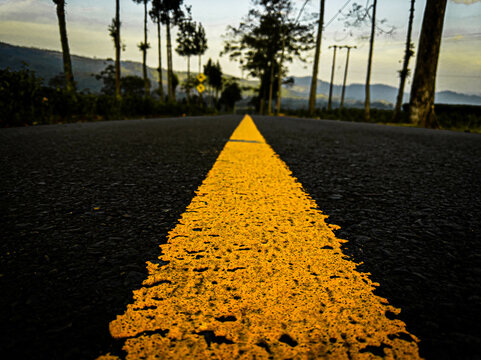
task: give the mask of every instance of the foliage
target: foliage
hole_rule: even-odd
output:
[[[344,15],[344,19],[345,27],[350,29],[355,28],[360,28],[364,26],[370,26],[372,23],[372,11],[374,4],[369,0],[368,0],[365,5],[354,3],[348,13]],[[394,26],[387,24],[387,19],[376,20],[375,28],[376,26],[376,32],[381,34],[392,35],[396,29]],[[350,34],[352,37],[352,30]]]
[[[187,9],[188,17],[182,19],[182,20],[179,24],[179,29],[177,35],[177,41],[178,45],[175,50],[180,56],[189,57],[197,54],[196,51],[196,23],[192,19],[189,6]]]
[[[260,79],[260,86],[258,90],[260,99],[266,99],[272,81],[276,84],[275,78],[286,74],[279,71],[279,58],[282,53],[283,61],[292,62],[295,57],[304,60],[302,53],[312,48],[313,40],[312,26],[299,22],[290,16],[293,12],[293,6],[291,0],[253,0],[253,6],[238,27],[229,27],[227,36],[229,40],[225,41],[223,54],[229,54],[230,58],[241,62],[241,68],[249,73],[249,75]]]
[[[37,117],[41,117],[44,110],[46,101],[44,101],[42,94],[42,79],[35,76],[34,72],[27,69],[23,69],[17,72],[6,69],[0,69],[0,127],[11,126],[19,126],[25,123],[32,124]]]
[[[242,100],[242,92],[240,87],[238,83],[234,80],[230,79],[231,80],[228,80],[221,95],[219,102],[224,105],[228,109],[226,110],[233,109],[234,107],[236,102],[240,100]]]
[[[184,14],[181,8],[183,4],[183,0],[153,0],[151,13],[155,14],[154,16],[159,18],[162,24],[166,25],[169,24],[177,25],[184,17]]]
[[[66,89],[66,81],[65,74],[62,72],[49,79],[48,86],[57,89]]]
[[[177,87],[179,84],[179,79],[177,75],[178,74],[173,73],[172,83],[173,91],[175,92]]]
[[[216,92],[216,100],[218,92],[222,89],[223,82],[222,81],[222,70],[219,61],[214,64],[210,58],[205,66],[204,64],[204,74],[207,78],[207,85]]]
[[[202,56],[208,48],[207,44],[207,40],[205,30],[202,24],[198,22],[197,27],[195,33],[195,43],[194,41],[195,47],[195,55]]]
[[[97,80],[101,80],[103,83],[103,88],[102,86],[101,92],[106,95],[114,95],[115,93],[116,88],[115,77],[115,68],[114,64],[108,64],[105,69],[100,72],[100,74],[96,74],[95,77]]]
[[[144,93],[144,79],[138,76],[130,75],[128,76],[122,77],[121,82],[121,91],[123,96],[142,96]],[[149,86],[150,84],[150,80],[148,80],[149,82]]]

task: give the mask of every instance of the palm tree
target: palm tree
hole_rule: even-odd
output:
[[[407,78],[409,74],[409,67],[408,69],[410,59],[414,54],[413,49],[413,45],[411,41],[413,20],[414,18],[414,12],[415,0],[411,0],[410,14],[409,18],[407,35],[405,52],[402,70],[399,71],[400,77],[400,84],[396,103],[393,115],[393,121],[394,123],[398,122],[403,99],[404,93],[405,83]]]
[[[418,48],[418,52],[415,70],[412,84],[410,100],[410,119],[412,123],[427,127],[432,127],[436,125],[434,109],[434,101],[436,74],[444,22],[447,0],[427,0],[424,15]]]
[[[324,18],[325,0],[320,0],[320,12],[319,16],[318,29],[316,43],[316,48],[313,69],[313,74],[311,80],[310,94],[309,101],[309,114],[312,116],[314,113],[316,100],[318,71],[319,67],[319,62],[321,50],[322,32],[324,24]]]
[[[66,81],[66,88],[68,92],[75,92],[75,84],[73,74],[71,59],[69,48],[67,32],[66,28],[65,11],[65,0],[52,0],[56,5],[56,10],[58,19],[60,35],[63,57],[64,72]]]
[[[138,44],[138,46],[141,51],[143,55],[143,75],[145,91],[145,96],[148,96],[150,93],[150,84],[147,73],[147,66],[146,62],[147,56],[147,50],[151,47],[147,40],[147,22],[148,18],[147,13],[148,15],[147,5],[150,0],[132,0],[136,3],[144,3],[144,41]]]

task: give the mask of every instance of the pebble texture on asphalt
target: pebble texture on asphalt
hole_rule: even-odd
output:
[[[67,359],[90,359],[110,351],[118,354],[120,345],[112,342],[107,325],[132,301],[132,290],[139,288],[147,275],[145,261],[156,261],[160,253],[159,243],[175,225],[240,120],[240,117],[148,120],[81,124],[0,130],[0,149],[0,346],[4,358]],[[402,311],[400,317],[407,325],[407,330],[420,338],[420,355],[430,359],[479,359],[481,324],[481,139],[480,135],[327,121],[256,117],[254,121],[267,141],[287,164],[332,223],[342,226],[336,236],[350,240],[342,248],[353,260],[364,262],[360,270],[372,273],[371,280],[382,284],[376,292]]]
[[[371,280],[381,283],[376,293],[388,299],[391,304],[402,309],[400,317],[408,325],[408,330],[420,338],[420,355],[430,359],[481,359],[481,135],[354,123],[285,118],[253,117],[256,124],[266,140],[286,163],[324,213],[330,215],[327,221],[342,227],[335,233],[338,237],[349,240],[343,247],[343,252],[358,262],[365,262],[358,269],[372,273]]]
[[[108,324],[132,300],[132,290],[138,288],[147,275],[145,261],[157,259],[160,254],[159,244],[176,223],[242,117],[146,120],[48,126],[0,130],[0,333],[1,359],[19,358],[26,359],[92,359],[115,347],[108,330]]]
[[[257,130],[250,117],[246,116],[232,136],[175,228],[169,233],[167,244],[163,245],[160,262],[149,264],[149,275],[142,288],[134,291],[134,301],[109,326],[113,337],[125,340],[126,359],[316,359],[371,359],[378,355],[399,359],[419,359],[417,339],[408,333],[403,322],[392,317],[400,311],[388,304],[386,300],[373,294],[374,285],[366,275],[355,271],[356,264],[346,259],[340,250],[341,240],[336,238],[316,205]],[[110,360],[112,353],[97,360]]]

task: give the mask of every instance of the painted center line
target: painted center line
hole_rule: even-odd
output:
[[[340,249],[341,240],[336,238],[320,210],[258,131],[250,117],[246,116],[235,131],[175,228],[169,233],[167,244],[163,245],[159,264],[148,263],[149,274],[141,289],[134,291],[134,299],[125,312],[109,324],[113,338],[125,340],[123,348],[127,354],[127,359],[151,358],[172,359],[312,359],[316,358],[367,359],[379,356],[401,359],[419,359],[417,338],[407,332],[405,324],[395,316],[401,311],[389,305],[387,300],[373,294],[376,285],[364,274],[356,271],[356,264],[343,255]],[[101,359],[115,358],[109,354]]]

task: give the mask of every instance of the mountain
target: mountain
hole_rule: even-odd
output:
[[[62,53],[57,51],[17,46],[0,42],[0,69],[8,68],[12,70],[19,70],[26,66],[32,70],[48,84],[49,80],[63,71]],[[100,81],[95,79],[94,75],[100,73],[107,65],[107,59],[99,59],[73,55],[72,58],[72,65],[74,72],[74,77],[79,90],[89,89],[93,93],[99,92],[104,84]],[[141,63],[129,61],[122,61],[121,64],[122,75],[141,75],[142,67]],[[157,81],[158,77],[156,69],[149,68],[149,78],[153,81]],[[163,79],[166,79],[166,72],[163,70]]]
[[[63,71],[62,58],[61,52],[35,48],[23,47],[0,42],[0,69],[9,68],[13,70],[20,70],[26,63],[30,69],[35,71],[37,75],[43,78],[47,84],[50,79]],[[101,72],[109,62],[105,59],[90,58],[72,55],[72,64],[74,71],[74,76],[80,90],[87,89],[94,93],[100,92],[103,83],[95,79],[93,75]],[[294,77],[294,85],[283,90],[283,105],[291,107],[305,107],[309,93],[311,77]],[[371,89],[371,100],[375,107],[390,108],[395,101],[398,89],[394,87],[382,84],[372,84]],[[450,91],[436,92],[436,103],[475,105],[481,105],[481,96],[458,93]],[[364,84],[352,84],[346,87],[345,103],[349,106],[361,107],[364,100],[365,88]],[[130,61],[121,61],[122,75],[134,75],[141,76],[141,63]],[[317,96],[317,102],[322,105],[326,102],[329,91],[329,83],[318,79]],[[342,86],[334,84],[333,91],[333,103],[339,102],[341,96]],[[151,81],[156,83],[158,78],[157,69],[149,68],[148,74]],[[255,87],[258,82],[254,81],[241,80],[241,85]],[[176,72],[181,80],[186,76],[185,72]],[[409,101],[409,94],[404,93],[404,102]],[[164,86],[167,78],[165,69],[163,70]],[[252,95],[251,90],[247,94]]]

